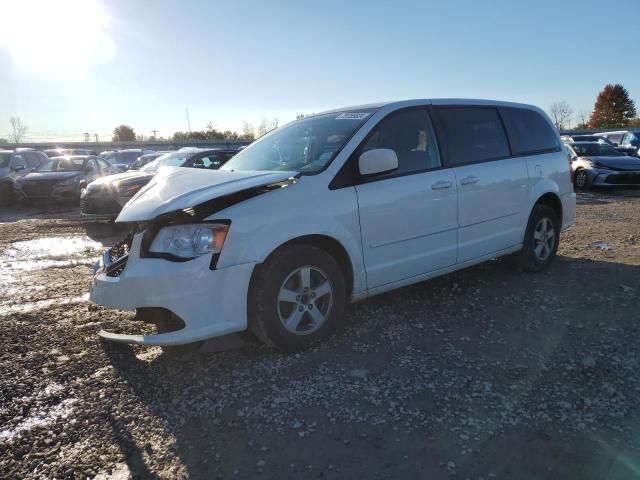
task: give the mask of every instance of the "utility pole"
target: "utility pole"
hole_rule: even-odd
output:
[[[99,137],[97,133],[94,133],[95,142],[98,143],[99,141]]]
[[[188,125],[189,131],[191,134],[191,128],[188,109],[189,108],[185,108]]]
[[[153,134],[153,138],[155,141],[156,137],[157,131],[158,130],[155,129],[151,130]]]

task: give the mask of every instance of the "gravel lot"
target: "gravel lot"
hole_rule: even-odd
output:
[[[580,194],[576,226],[563,235],[557,262],[543,274],[517,273],[506,260],[498,260],[350,306],[342,329],[328,342],[301,354],[284,355],[252,343],[221,351],[238,341],[214,342],[192,359],[177,359],[157,348],[119,347],[98,341],[99,328],[140,331],[132,313],[111,311],[90,305],[86,299],[93,259],[102,248],[124,235],[107,222],[89,222],[70,209],[13,208],[0,213],[0,478],[277,478],[521,478],[629,479],[640,473],[640,343],[640,191]]]

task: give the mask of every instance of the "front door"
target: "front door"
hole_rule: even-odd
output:
[[[453,265],[456,261],[457,239],[457,202],[455,177],[452,169],[442,169],[431,123],[426,109],[413,109],[394,113],[384,119],[367,137],[352,159],[356,161],[360,154],[368,150],[378,148],[389,148],[397,153],[399,167],[396,171],[360,178],[356,187],[360,218],[362,246],[369,290]]]

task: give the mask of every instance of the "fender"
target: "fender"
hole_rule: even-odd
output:
[[[544,178],[539,178],[537,182],[530,187],[529,194],[529,206],[526,221],[528,221],[529,214],[538,200],[544,195],[548,193],[554,194],[560,202],[561,197],[559,188],[557,183],[548,178]]]
[[[331,191],[327,197],[327,186],[302,177],[293,185],[268,192],[268,194],[250,198],[212,215],[205,220],[231,220],[231,227],[218,261],[218,268],[249,263],[262,263],[275,250],[282,245],[297,238],[310,235],[322,235],[337,241],[345,250],[350,259],[354,278],[353,295],[366,291],[366,277],[362,253],[357,199],[353,187]],[[323,204],[319,205],[316,199],[320,188],[325,190]]]

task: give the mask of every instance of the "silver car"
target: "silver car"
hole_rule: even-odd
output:
[[[621,186],[635,186],[640,185],[640,158],[628,156],[622,154],[608,144],[593,142],[575,142],[566,147],[574,152],[571,163],[575,190],[587,190],[594,186],[604,187]]]

